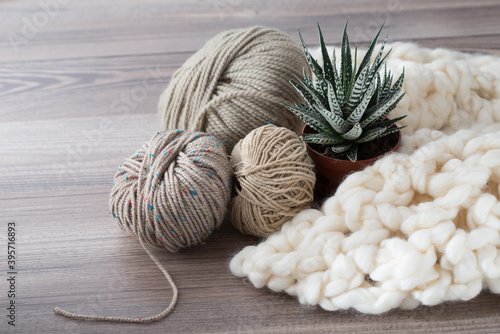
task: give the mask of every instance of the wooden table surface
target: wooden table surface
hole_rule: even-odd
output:
[[[500,332],[500,296],[485,292],[473,300],[407,311],[395,310],[381,316],[363,315],[353,311],[327,312],[319,308],[302,307],[293,297],[254,288],[247,282],[232,275],[227,266],[232,256],[244,246],[257,243],[256,239],[240,235],[227,220],[205,245],[172,254],[164,250],[153,251],[171,273],[180,291],[179,301],[173,313],[158,323],[144,325],[75,321],[53,314],[54,306],[77,312],[121,316],[149,316],[161,311],[170,302],[171,290],[162,275],[138,243],[118,228],[108,213],[108,197],[116,166],[159,130],[156,103],[173,72],[211,37],[226,29],[259,24],[283,29],[297,41],[297,27],[311,44],[317,42],[316,21],[320,22],[329,44],[339,42],[345,19],[349,15],[352,42],[368,42],[383,19],[391,28],[390,40],[414,41],[426,46],[500,54],[500,0],[314,0],[267,1],[261,0],[146,0],[88,0],[84,1],[56,0],[34,1],[0,1],[0,205],[1,237],[0,332],[37,333],[310,333],[355,332],[401,333],[468,332],[473,333]],[[16,327],[8,326],[7,224],[14,221],[16,228]]]

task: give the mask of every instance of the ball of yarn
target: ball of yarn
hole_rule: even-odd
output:
[[[233,199],[231,204],[232,212],[232,223],[242,233],[260,237],[267,236],[279,230],[284,223],[301,211],[307,208],[314,198],[313,192],[315,181],[314,165],[307,153],[305,144],[300,140],[296,134],[288,129],[271,125],[266,125],[252,131],[234,147],[230,161],[238,182],[237,194]]]
[[[222,143],[212,135],[204,133],[176,130],[158,133],[131,157],[118,167],[110,197],[110,210],[120,227],[135,237],[139,237],[149,244],[162,247],[174,252],[182,248],[202,243],[222,223],[230,200],[232,171]]]
[[[298,118],[286,109],[281,103],[289,101],[300,101],[301,97],[293,87],[289,84],[289,80],[302,75],[303,68],[308,68],[303,52],[289,36],[279,30],[255,26],[250,28],[231,30],[222,32],[206,43],[204,47],[188,59],[182,67],[175,72],[169,85],[161,96],[159,102],[159,114],[162,127],[168,130],[180,128],[195,131],[204,131],[212,134],[223,141],[228,154],[237,142],[252,130],[269,122],[299,132],[301,124]]]

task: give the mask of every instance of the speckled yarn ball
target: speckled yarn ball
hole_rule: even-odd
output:
[[[232,171],[222,143],[215,137],[205,133],[175,130],[173,131],[159,132],[131,157],[118,167],[110,197],[110,210],[120,227],[135,237],[139,237],[149,244],[165,248],[172,252],[201,243],[222,223],[230,200]]]
[[[224,31],[213,38],[202,48],[187,60],[174,74],[171,81],[159,100],[159,114],[162,127],[168,130],[179,128],[189,130],[209,132],[224,142],[228,155],[236,143],[252,130],[269,122],[299,132],[302,124],[300,120],[283,106],[284,101],[301,101],[301,95],[289,84],[289,80],[302,75],[303,68],[309,69],[302,50],[292,38],[279,30],[256,26],[249,28]]]
[[[267,236],[279,230],[284,223],[293,217],[299,212],[309,207],[314,198],[313,191],[316,180],[314,170],[314,165],[307,153],[305,144],[298,137],[295,133],[285,128],[268,125],[256,129],[252,131],[234,147],[230,161],[237,179],[238,186],[236,188],[237,194],[233,199],[231,204],[232,212],[232,223],[242,233],[260,237]]]

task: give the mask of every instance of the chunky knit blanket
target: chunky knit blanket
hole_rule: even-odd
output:
[[[467,54],[443,49],[428,49],[405,43],[395,43],[387,63],[397,78],[405,67],[404,98],[391,116],[408,115],[401,148],[362,171],[350,175],[341,185],[334,196],[327,199],[319,210],[309,209],[301,212],[274,234],[255,246],[247,246],[232,259],[230,267],[235,276],[246,277],[258,288],[266,286],[274,291],[282,291],[295,296],[305,305],[319,305],[327,310],[354,309],[366,313],[379,314],[394,308],[412,309],[421,304],[434,305],[445,301],[470,300],[484,288],[500,294],[500,59],[492,56]]]

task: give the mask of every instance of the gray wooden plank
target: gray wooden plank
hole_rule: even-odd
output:
[[[168,304],[171,293],[165,280],[138,243],[119,229],[108,213],[108,196],[116,166],[158,130],[156,101],[176,68],[211,37],[222,30],[259,24],[281,28],[297,41],[296,29],[300,28],[309,44],[316,45],[315,21],[321,22],[328,43],[338,43],[345,19],[349,15],[353,42],[367,42],[382,18],[392,27],[391,40],[415,41],[425,46],[500,54],[500,3],[495,0],[356,0],[275,1],[239,0],[146,0],[90,0],[83,2],[72,1],[60,6],[51,18],[13,53],[8,34],[22,34],[23,20],[32,20],[43,11],[38,1],[7,1],[0,3],[0,155],[0,216],[3,222],[16,221],[19,236],[18,331],[25,333],[129,333],[158,332],[181,333],[329,333],[333,332],[426,333],[450,332],[481,333],[499,332],[500,323],[500,296],[485,292],[471,301],[445,304],[408,311],[395,310],[381,316],[362,315],[354,312],[327,312],[320,309],[301,306],[295,298],[252,287],[247,282],[231,275],[228,266],[231,256],[244,246],[257,243],[257,239],[241,235],[227,221],[204,245],[172,254],[164,250],[154,251],[169,270],[180,289],[180,300],[175,310],[165,321],[145,326],[73,321],[54,315],[52,308],[58,306],[73,311],[126,316],[149,315],[159,312]],[[1,232],[0,248],[5,248],[5,237]],[[144,89],[144,79],[156,84]],[[3,292],[0,302],[2,308],[7,300]],[[135,99],[126,97],[139,93]]]
[[[137,242],[121,231],[107,213],[107,187],[92,191],[45,191],[25,193],[28,197],[7,199],[8,211],[1,216],[7,220],[13,219],[17,222],[19,259],[18,290],[23,294],[18,298],[20,328],[26,333],[48,332],[59,333],[87,333],[94,332],[129,333],[145,331],[179,333],[195,332],[212,333],[290,333],[359,332],[364,331],[394,333],[404,332],[431,333],[450,331],[485,333],[497,330],[500,310],[500,296],[484,293],[469,302],[449,303],[430,308],[422,307],[412,311],[394,310],[382,316],[361,315],[352,311],[342,312],[327,312],[317,308],[302,306],[292,297],[262,289],[258,290],[229,273],[228,262],[232,255],[243,246],[256,243],[256,239],[239,234],[226,219],[221,229],[213,234],[203,246],[186,249],[174,254],[161,250],[153,250],[170,272],[180,289],[180,299],[175,311],[163,321],[147,326],[72,321],[53,314],[52,308],[56,306],[72,311],[105,315],[144,316],[158,312],[169,303],[171,295],[168,284]]]
[[[0,106],[0,122],[23,122],[27,120],[41,120],[88,117],[148,114],[156,113],[159,96],[167,85],[172,75],[192,53],[164,53],[145,55],[94,57],[79,59],[32,61],[24,63],[22,67],[15,63],[6,65],[0,68],[0,98],[3,102]],[[415,39],[407,37],[400,40],[412,42],[428,47],[443,47],[463,51],[499,54],[500,34],[489,36],[483,36]],[[317,42],[315,37],[310,40],[310,46],[316,46]],[[365,46],[366,42],[359,45]]]
[[[45,12],[37,4],[26,3],[20,8],[5,3],[2,17],[4,34],[0,35],[0,62],[15,60],[22,62],[38,59],[59,59],[80,57],[140,54],[193,51],[201,47],[206,40],[223,30],[254,25],[267,25],[283,30],[296,38],[297,27],[308,37],[316,37],[315,22],[320,22],[326,31],[332,31],[330,42],[338,41],[347,15],[349,14],[352,26],[358,27],[353,37],[358,41],[368,41],[384,19],[393,28],[392,39],[410,38],[472,36],[497,34],[500,26],[497,19],[500,12],[500,3],[493,1],[466,1],[452,2],[446,1],[380,0],[376,2],[360,1],[320,1],[310,4],[306,1],[300,5],[290,6],[281,1],[276,3],[260,1],[220,0],[210,0],[205,3],[197,1],[185,2],[147,2],[140,4],[129,2],[115,7],[111,4],[99,5],[96,1],[85,5],[69,2],[67,6],[61,6],[54,16],[47,19],[47,23],[34,28],[32,34],[25,26]]]

